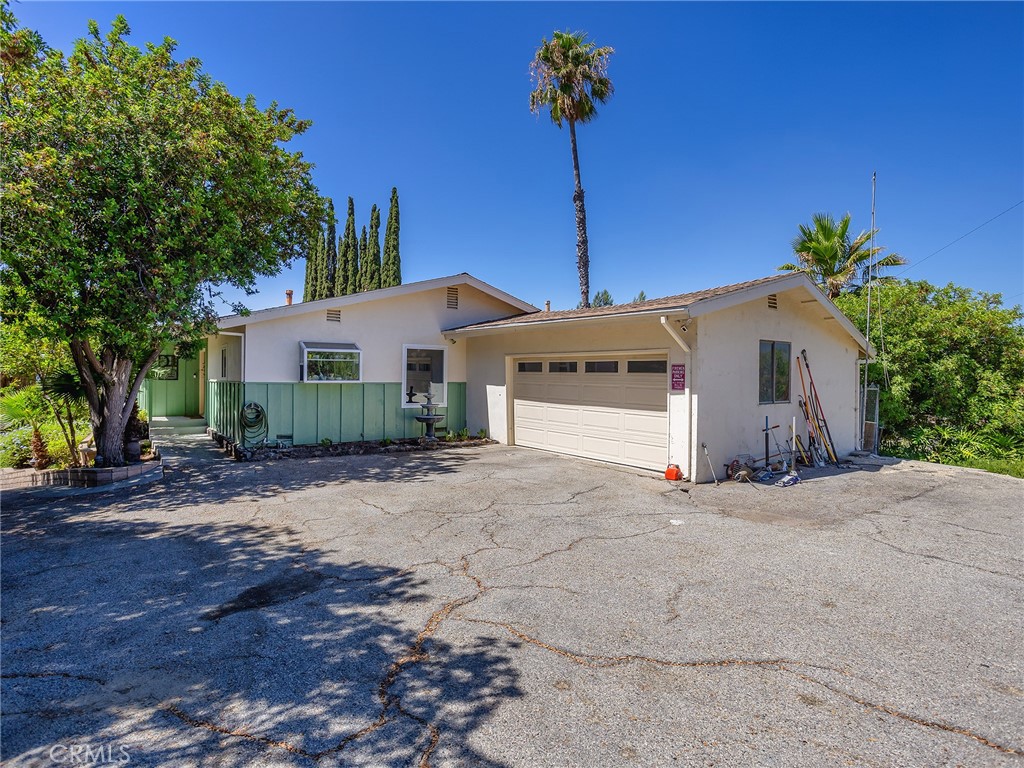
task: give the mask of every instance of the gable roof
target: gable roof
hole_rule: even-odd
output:
[[[602,307],[553,311],[540,311],[449,329],[444,332],[451,335],[475,335],[550,324],[669,314],[683,312],[689,317],[696,317],[779,292],[804,287],[862,348],[866,348],[867,341],[856,327],[820,290],[804,273],[788,273],[692,292],[638,302]]]
[[[313,312],[345,307],[381,299],[393,298],[420,292],[460,285],[468,285],[503,302],[511,307],[525,313],[538,312],[538,308],[464,272],[456,275],[438,278],[353,294],[314,301],[297,303],[253,311],[247,315],[235,314],[223,316],[218,319],[218,328],[223,329],[252,324]]]

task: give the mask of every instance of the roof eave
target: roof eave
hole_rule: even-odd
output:
[[[665,307],[648,310],[611,313],[578,317],[566,317],[517,322],[503,323],[499,325],[487,325],[459,327],[442,331],[445,336],[480,336],[503,332],[507,330],[527,328],[569,323],[599,322],[612,319],[646,318],[651,316],[687,314],[687,306],[681,305],[673,307]]]
[[[499,289],[467,273],[460,274],[348,295],[258,310],[246,315],[233,314],[218,318],[217,325],[221,330],[278,319],[282,317],[314,312],[325,309],[341,308],[358,304],[432,290],[439,288],[464,284],[475,288],[525,313],[539,311],[538,308]]]

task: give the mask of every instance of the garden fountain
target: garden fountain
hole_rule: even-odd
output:
[[[426,433],[423,439],[426,442],[438,442],[435,433],[435,425],[444,419],[444,415],[440,415],[436,414],[437,405],[432,403],[432,393],[429,391],[423,394],[427,402],[420,404],[423,411],[423,415],[414,416],[417,421],[426,425]]]

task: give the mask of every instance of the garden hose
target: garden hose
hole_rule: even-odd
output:
[[[268,421],[266,412],[262,405],[253,401],[244,404],[239,413],[239,423],[242,448],[265,442],[268,436]]]

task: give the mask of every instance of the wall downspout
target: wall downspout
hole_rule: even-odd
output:
[[[692,440],[693,431],[691,390],[692,376],[692,352],[690,347],[675,328],[670,325],[667,316],[661,316],[660,321],[662,326],[685,353],[686,379],[686,400],[685,409],[687,420],[687,425],[685,439],[685,454],[687,458],[687,479],[694,483],[697,472],[696,454],[693,449]],[[672,430],[670,417],[670,446]]]

